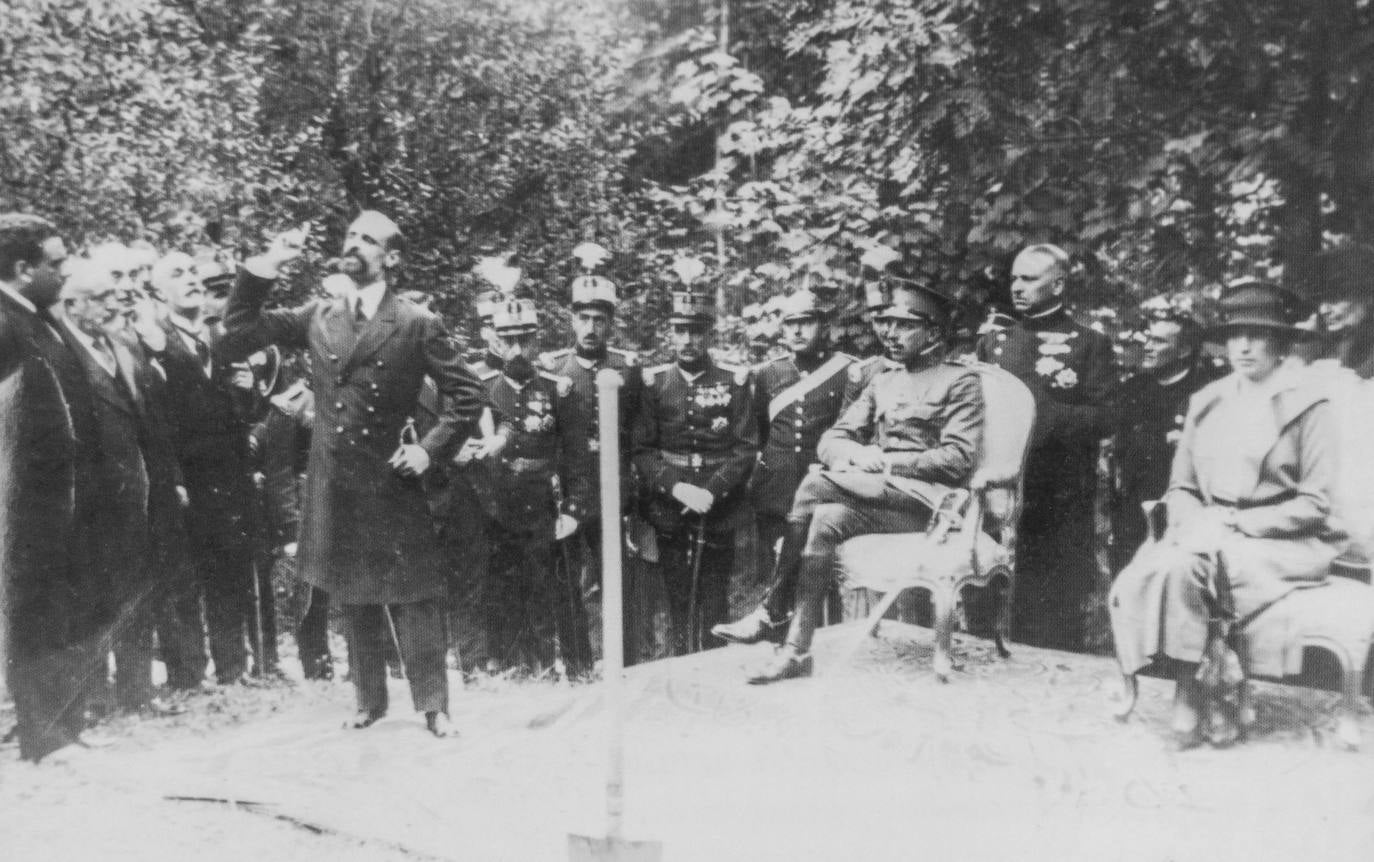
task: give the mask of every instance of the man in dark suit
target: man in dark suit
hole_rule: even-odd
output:
[[[255,629],[254,580],[254,492],[248,447],[251,413],[252,373],[223,359],[218,348],[220,332],[206,325],[204,314],[207,290],[190,256],[175,251],[159,259],[153,267],[152,285],[167,302],[169,313],[165,322],[166,346],[159,358],[167,375],[167,391],[172,432],[191,501],[186,517],[191,565],[204,598],[206,622],[216,678],[223,685],[241,680],[248,668],[248,644]],[[176,671],[172,684],[187,687],[198,684],[204,672],[203,657],[187,656]]]
[[[675,362],[645,369],[643,392],[633,431],[633,461],[640,480],[645,512],[656,533],[660,566],[669,606],[675,655],[724,643],[710,634],[711,627],[727,618],[729,581],[734,559],[735,532],[745,524],[749,514],[744,487],[757,456],[759,431],[753,401],[753,381],[749,369],[716,363],[708,350],[714,315],[714,287],[690,282],[673,293],[669,340],[675,355]]]
[[[64,282],[60,273],[67,249],[52,223],[30,214],[0,213],[0,415],[6,418],[0,425],[0,648],[6,680],[15,704],[20,757],[32,761],[80,740],[95,639],[89,605],[92,581],[94,518],[100,498],[94,483],[100,450],[93,396],[73,344],[50,311]]]
[[[1100,442],[1110,430],[1106,408],[1116,383],[1112,345],[1106,336],[1076,322],[1065,308],[1063,296],[1069,271],[1069,255],[1054,245],[1032,245],[1017,254],[1012,267],[1012,301],[1020,319],[1009,328],[988,332],[978,344],[977,357],[1012,372],[1032,390],[1037,411],[1025,473],[1025,500],[1018,535],[1014,636],[1018,641],[1061,649],[1082,648],[1087,600],[1097,582],[1095,521],[1096,461]]]
[[[338,297],[284,310],[261,310],[281,266],[298,256],[304,238],[298,231],[279,235],[265,254],[247,262],[232,293],[226,316],[225,357],[233,361],[271,344],[310,351],[316,414],[307,474],[298,563],[301,576],[342,604],[349,633],[349,661],[358,707],[354,727],[373,725],[387,710],[385,642],[394,624],[415,705],[436,737],[449,734],[444,616],[447,568],[445,552],[434,530],[420,476],[434,463],[441,463],[451,446],[469,436],[485,404],[482,387],[461,360],[440,319],[394,294],[387,275],[400,261],[404,242],[395,222],[377,211],[364,211],[350,224],[343,242],[342,267],[354,286]],[[441,418],[424,438],[414,443],[402,436],[426,374],[434,380],[442,406]]]
[[[119,333],[123,327],[122,306],[115,283],[107,269],[86,259],[73,263],[61,296],[62,321],[81,348],[79,355],[92,388],[102,455],[95,475],[100,499],[95,521],[96,591],[100,621],[108,627],[116,661],[115,701],[121,708],[135,710],[148,706],[153,696],[151,671],[154,594],[159,585],[151,549],[151,518],[163,519],[179,509],[181,477],[166,432],[166,422],[148,396],[155,372]]]
[[[1146,523],[1141,503],[1162,498],[1168,487],[1171,464],[1191,396],[1220,375],[1202,354],[1202,328],[1190,317],[1176,314],[1151,321],[1146,331],[1139,372],[1127,379],[1121,386],[1114,404],[1114,436],[1112,454],[1112,572],[1118,572],[1129,562],[1146,538]]]

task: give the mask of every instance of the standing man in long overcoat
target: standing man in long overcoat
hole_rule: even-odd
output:
[[[309,348],[316,412],[303,506],[298,568],[305,581],[326,591],[343,609],[349,633],[349,661],[358,707],[354,727],[369,727],[387,711],[385,644],[394,623],[416,710],[424,713],[428,730],[438,737],[449,734],[445,628],[446,558],[433,526],[420,476],[434,463],[441,463],[451,445],[469,436],[485,403],[481,386],[463,362],[439,318],[396,296],[388,279],[403,253],[403,239],[395,222],[378,211],[363,211],[348,228],[342,247],[343,270],[354,284],[338,296],[283,310],[261,310],[281,266],[299,255],[303,235],[292,231],[277,237],[265,255],[247,261],[228,303],[224,344],[229,359],[241,358],[273,342],[285,349]],[[442,416],[418,444],[403,438],[407,418],[414,416],[424,376],[431,376],[442,398]]]
[[[84,723],[85,685],[89,680],[90,601],[93,523],[99,501],[95,485],[100,452],[93,396],[77,353],[78,347],[50,313],[63,283],[60,270],[68,253],[53,224],[32,214],[0,213],[0,607],[0,657],[4,657],[4,676],[14,702],[21,759],[36,760],[79,740]]]

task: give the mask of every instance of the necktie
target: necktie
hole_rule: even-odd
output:
[[[199,335],[193,336],[196,354],[202,367],[208,367],[211,355],[209,346],[205,342]]]

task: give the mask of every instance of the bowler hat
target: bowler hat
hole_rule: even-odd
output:
[[[1308,337],[1313,333],[1296,325],[1312,314],[1312,306],[1296,293],[1286,288],[1268,282],[1247,279],[1228,285],[1219,299],[1220,322],[1207,331],[1210,340],[1224,340],[1241,328],[1259,328],[1288,334],[1295,337]]]

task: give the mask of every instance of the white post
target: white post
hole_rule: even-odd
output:
[[[599,466],[602,539],[602,590],[603,678],[608,716],[607,837],[615,840],[621,836],[623,817],[623,765],[624,691],[622,546],[620,532],[621,499],[618,391],[623,382],[619,372],[603,368],[597,376],[600,458]]]

